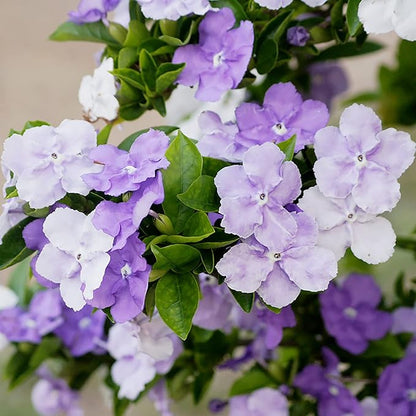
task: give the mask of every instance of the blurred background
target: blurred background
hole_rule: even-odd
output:
[[[48,37],[60,23],[65,22],[67,12],[76,8],[78,0],[40,0],[35,2],[24,0],[14,0],[4,4],[2,10],[2,23],[0,27],[0,54],[2,61],[0,68],[0,136],[3,142],[11,127],[19,131],[28,120],[44,120],[56,126],[65,118],[83,118],[77,96],[79,85],[83,75],[92,74],[95,67],[95,54],[100,51],[100,45],[87,43],[58,43],[49,41]],[[352,58],[342,64],[347,73],[350,85],[349,91],[340,97],[332,115],[332,123],[338,123],[340,104],[343,100],[364,90],[372,90],[376,87],[378,68],[381,64],[393,64],[398,40],[394,34],[376,38],[387,46],[384,50],[364,57]],[[415,209],[416,205],[416,168],[408,170],[401,179],[403,199],[389,217],[398,235],[409,233],[416,225]],[[0,379],[0,389],[1,415],[26,416],[35,415],[30,403],[30,382],[10,392],[4,379]],[[386,290],[390,289],[393,280],[402,269],[406,272],[407,278],[416,275],[416,266],[412,255],[397,249],[395,254],[388,264],[376,266],[373,271],[379,282]],[[108,399],[97,375],[89,384],[82,394],[85,411],[85,416],[102,415],[111,415]],[[124,138],[132,132],[159,123],[157,114],[149,114],[137,121],[123,124],[119,129],[115,129],[112,141]],[[232,374],[224,374],[213,382],[214,387],[209,397],[224,397],[233,378]],[[197,409],[187,402],[175,406],[178,415],[207,415],[205,402]],[[131,409],[128,414],[152,416],[157,414],[150,403],[145,401]],[[10,350],[0,351],[0,365],[6,361]],[[3,273],[1,280],[7,280],[7,273]]]

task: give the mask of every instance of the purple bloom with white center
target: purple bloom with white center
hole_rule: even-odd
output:
[[[328,61],[326,62],[317,62],[312,64],[307,68],[310,76],[310,86],[308,94],[308,97],[325,103],[328,108],[331,108],[331,104],[334,98],[348,89],[348,80],[345,72],[340,65],[335,62]]]
[[[306,45],[310,38],[310,34],[308,30],[302,26],[293,26],[288,29],[287,34],[287,39],[288,43],[294,46],[301,46],[301,47]]]
[[[169,163],[165,156],[165,153],[169,145],[169,138],[161,131],[150,129],[148,132],[138,136],[128,152],[117,148],[116,146],[108,144],[99,146],[95,148],[90,152],[89,157],[96,163],[104,167],[99,173],[95,173],[83,175],[83,180],[92,188],[96,190],[112,196],[118,196],[125,192],[138,190],[147,179],[155,177],[157,169],[163,169],[168,167]]]
[[[104,327],[106,316],[103,312],[98,310],[93,313],[93,308],[87,304],[81,310],[76,312],[71,309],[64,306],[62,308],[62,317],[63,321],[61,325],[54,330],[55,335],[59,337],[63,343],[70,351],[72,356],[80,356],[90,352],[97,353],[103,352],[100,347],[104,334]]]
[[[99,288],[94,291],[93,298],[89,303],[93,306],[102,309],[110,307],[112,316],[116,322],[125,322],[139,315],[143,309],[150,271],[150,267],[142,256],[145,250],[145,246],[138,238],[138,234],[134,233],[127,241],[126,245],[121,250],[115,250],[110,252],[110,262],[106,269],[102,284]]]
[[[155,178],[152,178],[143,183],[138,191],[134,191],[131,197],[127,202],[116,203],[111,201],[103,201],[96,206],[92,220],[93,223],[96,228],[115,238],[112,250],[118,250],[124,247],[129,237],[136,232],[139,227],[142,220],[147,216],[152,205],[162,203],[164,199],[164,191],[161,172],[158,171]]]
[[[250,21],[241,21],[239,27],[234,28],[235,18],[232,11],[228,8],[222,8],[217,12],[209,11],[199,26],[199,44],[180,47],[175,51],[172,61],[174,63],[186,63],[185,67],[178,77],[177,82],[182,85],[191,86],[198,84],[198,89],[194,97],[202,101],[218,101],[227,90],[236,88],[242,79],[247,68],[253,49],[254,35],[253,26]]]
[[[51,373],[46,368],[42,368],[37,372],[41,378],[33,387],[31,395],[32,403],[36,411],[43,416],[52,416],[64,414],[67,416],[83,416],[84,413],[79,404],[79,394],[70,388],[65,380],[53,377]]]
[[[61,310],[62,308],[59,293],[55,290],[38,291],[33,297],[27,311],[19,307],[5,309],[0,311],[0,333],[2,333],[7,337],[9,341],[37,343],[41,342],[43,336],[51,332],[62,323]]]
[[[254,415],[259,416],[289,416],[288,402],[285,396],[278,390],[266,387],[265,388],[259,389],[247,395],[243,395],[231,397],[229,403],[230,409],[229,416],[250,416]]]
[[[210,330],[215,330],[220,329],[226,332],[230,331],[232,327],[232,313],[235,307],[235,302],[231,294],[225,285],[218,284],[218,280],[214,277],[207,274],[200,274],[199,277],[202,296],[198,305],[198,308],[193,318],[193,324],[202,328]]]
[[[339,360],[333,352],[327,348],[323,348],[322,353],[325,363],[325,367],[316,364],[308,365],[295,377],[294,386],[299,388],[303,393],[313,395],[318,401],[318,414],[321,416],[343,416],[347,415],[358,416],[364,416],[362,407],[358,401],[342,383],[340,380],[340,375],[338,369]]]
[[[241,237],[246,238],[253,234],[259,242],[268,247],[280,240],[280,244],[284,244],[291,240],[296,233],[296,222],[284,206],[298,197],[300,193],[301,182],[299,170],[293,162],[285,160],[285,155],[277,146],[271,143],[265,143],[261,145],[254,146],[244,154],[242,165],[229,166],[220,170],[215,178],[215,184],[221,200],[219,211],[224,217],[221,223],[227,233],[235,234]]]
[[[95,22],[102,20],[106,20],[107,13],[115,9],[119,5],[120,0],[81,0],[79,3],[76,11],[72,11],[68,13],[69,19],[74,22],[78,24],[88,23]]]
[[[262,106],[255,103],[243,103],[236,110],[236,117],[239,130],[237,137],[237,142],[248,148],[254,145],[269,142],[280,143],[296,135],[295,153],[313,142],[314,135],[320,129],[326,126],[329,119],[329,113],[325,103],[313,100],[304,101],[291,82],[272,85],[266,92]]]
[[[392,128],[382,130],[381,121],[373,110],[363,105],[354,104],[342,112],[340,120],[340,127],[327,127],[319,131],[315,137],[315,151],[317,158],[314,169],[318,187],[325,196],[335,198],[344,198],[351,194],[355,202],[363,211],[373,214],[379,214],[385,211],[389,211],[396,205],[400,198],[400,187],[397,180],[413,161],[416,147],[409,134]]]
[[[378,381],[378,401],[379,407],[378,412],[378,416],[389,416],[394,415],[413,416],[416,412],[416,355],[406,357],[397,363],[389,365],[385,368]]]
[[[244,154],[248,149],[245,147],[240,145],[235,139],[238,132],[238,128],[236,124],[231,122],[222,123],[220,116],[214,112],[210,111],[205,111],[200,114],[198,122],[203,135],[197,144],[198,149],[202,155],[227,161],[234,162],[241,162]]]
[[[332,250],[338,260],[344,255],[346,248],[350,247],[356,257],[370,264],[376,264],[387,261],[393,255],[396,238],[393,228],[388,220],[365,212],[355,204],[351,195],[344,199],[340,198],[326,198],[319,190],[317,186],[306,190],[298,205],[307,213],[316,219],[319,229],[318,245]]]
[[[282,243],[280,236],[276,236],[273,242],[272,238],[268,249],[252,238],[248,239],[232,247],[215,266],[220,274],[226,277],[225,282],[231,289],[247,293],[257,292],[266,304],[279,308],[289,305],[298,297],[300,290],[321,291],[326,289],[330,280],[336,276],[337,270],[337,265],[334,255],[330,250],[316,246],[316,241],[318,236],[316,222],[305,213],[291,213],[292,218],[295,222],[296,228],[295,235],[288,241]]]
[[[88,158],[88,154],[96,145],[96,133],[93,126],[86,121],[74,120],[65,120],[56,128],[49,126],[43,126],[35,127],[25,131],[23,135],[14,134],[5,141],[2,163],[16,175],[16,187],[20,198],[28,202],[32,208],[42,208],[51,205],[63,197],[67,192],[87,195],[91,189],[82,179],[83,174],[101,171],[101,166],[96,165]]]
[[[210,6],[208,0],[137,0],[141,7],[144,16],[157,20],[167,19],[175,21],[181,17],[192,13],[200,15],[204,15],[209,10]]]
[[[43,231],[49,242],[42,249],[36,262],[35,269],[40,275],[46,279],[59,284],[61,296],[67,306],[77,311],[81,309],[93,296],[93,291],[99,287],[102,281],[105,270],[110,260],[108,252],[113,246],[113,237],[102,231],[96,229],[92,223],[93,212],[87,216],[83,213],[69,208],[57,208],[54,212],[48,215],[43,225]]]
[[[382,296],[381,290],[375,282],[372,276],[367,275],[351,274],[338,286],[331,284],[327,290],[320,295],[321,313],[324,321],[325,327],[329,334],[335,338],[339,346],[353,354],[360,354],[366,350],[369,344],[369,341],[383,338],[392,326],[392,316],[388,313],[377,309],[377,305],[380,303]]]

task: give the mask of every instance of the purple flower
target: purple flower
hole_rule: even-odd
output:
[[[334,252],[337,259],[342,258],[347,247],[351,247],[353,254],[358,258],[370,264],[376,264],[387,261],[393,255],[396,238],[393,228],[387,219],[366,213],[355,204],[351,196],[344,199],[340,198],[326,198],[319,190],[317,186],[306,190],[298,204],[305,212],[315,218],[319,228],[318,245],[325,247]]]
[[[372,276],[367,275],[351,274],[338,286],[331,284],[327,290],[320,295],[321,311],[325,326],[327,330],[336,340],[341,347],[353,354],[360,354],[366,350],[370,340],[374,340],[381,339],[390,329],[392,325],[392,318],[390,314],[376,309],[381,300],[382,294],[380,289],[375,282]]]
[[[23,211],[23,206],[26,202],[17,198],[12,198],[5,201],[2,205],[3,210],[0,216],[0,245],[2,242],[2,238],[10,229],[21,221],[26,218],[26,215]]]
[[[110,262],[106,269],[102,284],[98,289],[94,291],[93,298],[90,303],[93,306],[102,309],[110,306],[112,316],[116,322],[125,322],[135,317],[140,314],[143,308],[148,282],[150,267],[142,256],[145,250],[145,246],[138,238],[137,232],[127,239],[126,245],[121,249],[110,252]]]
[[[173,414],[170,410],[170,406],[172,401],[169,396],[168,393],[165,380],[162,379],[149,391],[148,395],[149,399],[153,402],[155,409],[159,412],[160,416],[173,416]]]
[[[232,11],[227,8],[223,8],[216,12],[209,11],[199,26],[199,44],[180,47],[175,51],[172,61],[174,63],[186,63],[185,67],[178,77],[177,82],[186,86],[199,85],[195,97],[202,101],[218,101],[224,92],[237,87],[244,75],[252,53],[254,37],[253,26],[250,21],[241,21],[239,27],[233,29],[235,22],[235,18]]]
[[[93,308],[87,304],[80,311],[76,312],[71,309],[64,306],[62,308],[62,317],[63,321],[61,325],[53,331],[62,340],[64,345],[68,348],[74,357],[83,355],[90,352],[97,353],[101,353],[99,345],[104,335],[104,324],[107,316],[100,310],[93,312]]]
[[[204,15],[210,7],[208,0],[137,0],[140,5],[144,16],[157,20],[167,19],[176,21],[181,17],[192,13],[200,15]]]
[[[117,6],[121,0],[81,0],[79,3],[76,11],[72,11],[68,13],[69,19],[74,22],[80,24],[94,22],[102,20],[105,20],[108,12],[114,10]]]
[[[232,289],[246,293],[257,292],[266,304],[280,308],[286,306],[295,300],[299,294],[300,290],[319,291],[326,289],[330,280],[336,276],[337,266],[333,253],[327,249],[316,246],[317,232],[317,226],[311,217],[304,213],[290,213],[291,217],[295,221],[296,231],[289,241],[283,243],[278,235],[271,241],[270,248],[265,247],[257,242],[253,237],[232,247],[217,264],[216,269],[225,277],[225,283]]]
[[[289,44],[296,46],[301,46],[301,47],[305,46],[308,41],[310,38],[310,34],[308,30],[302,26],[293,26],[288,29],[287,34],[287,40]]]
[[[8,308],[0,311],[0,332],[7,337],[9,341],[22,342],[39,343],[45,335],[51,332],[62,323],[61,311],[62,307],[59,293],[55,290],[38,291],[33,297],[27,311],[19,307]]]
[[[170,164],[164,155],[169,145],[169,138],[161,131],[150,129],[148,132],[141,135],[137,138],[131,147],[130,152],[118,149],[117,147],[109,144],[96,147],[88,155],[94,162],[104,166],[101,172],[83,175],[83,179],[91,188],[113,196],[118,196],[125,192],[138,190],[147,179],[155,177],[157,169],[164,169]]]
[[[373,214],[378,214],[392,209],[397,203],[400,198],[399,184],[397,180],[413,161],[416,146],[408,133],[398,131],[392,128],[382,131],[381,122],[373,110],[362,105],[354,104],[345,110],[341,116],[339,129],[335,127],[326,127],[317,133],[315,139],[315,151],[318,159],[313,167],[319,189],[325,196],[333,198],[344,198],[351,194],[355,202],[363,211]]]
[[[285,160],[285,156],[275,144],[265,143],[260,146],[254,146],[245,153],[243,159],[243,165],[236,165],[224,168],[219,171],[215,179],[215,184],[221,200],[219,211],[224,217],[221,223],[227,233],[236,234],[245,239],[254,233],[257,240],[268,247],[276,242],[278,235],[282,245],[286,243],[296,234],[296,222],[284,206],[299,196],[301,183],[299,170],[293,162]]]
[[[164,191],[161,172],[158,171],[155,178],[151,178],[142,184],[139,190],[134,192],[131,197],[127,202],[116,203],[111,201],[103,201],[99,203],[94,211],[94,215],[92,221],[95,227],[114,237],[114,242],[112,250],[118,250],[124,247],[129,237],[136,232],[139,227],[141,222],[148,214],[150,209],[153,204],[160,204],[164,198]]]
[[[395,334],[404,333],[410,333],[414,335],[413,338],[407,347],[406,354],[409,355],[416,354],[416,307],[399,307],[393,311],[392,316],[393,320],[393,324],[391,329],[391,333]]]
[[[289,416],[288,403],[286,397],[278,390],[266,387],[256,390],[248,395],[244,395],[231,397],[229,402],[230,408],[229,416],[250,416],[254,415],[259,416]]]
[[[308,68],[309,76],[310,74],[310,87],[308,95],[310,98],[324,102],[329,109],[333,100],[336,96],[344,92],[348,89],[348,80],[345,72],[338,63],[327,61],[329,62],[319,62],[311,64]]]
[[[387,416],[396,415],[411,416],[416,413],[416,355],[405,357],[405,358],[397,363],[389,365],[385,368],[378,381],[378,401],[379,405],[378,416]]]
[[[324,347],[322,352],[325,363],[325,367],[315,364],[306,366],[296,377],[294,381],[294,386],[299,388],[305,394],[310,394],[318,400],[318,412],[319,416],[343,416],[347,415],[358,416],[363,416],[363,411],[359,402],[343,384],[340,380],[340,375],[338,369],[339,360],[332,351]]]
[[[236,117],[238,126],[240,131],[237,136],[238,143],[248,148],[254,145],[269,142],[273,142],[277,143],[282,142],[296,135],[296,142],[295,153],[304,148],[308,144],[312,144],[315,133],[326,125],[329,119],[328,109],[324,103],[313,100],[309,100],[303,101],[301,96],[291,82],[272,85],[267,91],[264,98],[263,107],[255,103],[243,103],[236,110]]]
[[[38,413],[43,416],[52,416],[64,414],[67,416],[83,416],[84,413],[79,404],[79,394],[75,391],[70,389],[66,381],[62,379],[53,377],[51,373],[44,367],[37,371],[41,379],[33,386],[31,397],[33,406]]]

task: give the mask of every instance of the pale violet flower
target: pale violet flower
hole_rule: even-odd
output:
[[[366,32],[375,34],[386,33],[394,30],[399,37],[411,41],[416,40],[416,9],[414,0],[362,0],[359,5],[358,16],[363,25]]]
[[[18,198],[11,198],[2,204],[3,210],[0,216],[0,244],[3,237],[9,230],[11,228],[17,224],[26,217],[23,211],[23,206],[26,202]]]
[[[192,13],[194,14],[203,15],[210,9],[209,0],[137,0],[141,7],[144,16],[156,20],[166,19],[171,20],[177,20],[181,17]]]
[[[35,264],[36,272],[46,279],[59,284],[61,295],[66,305],[76,311],[80,310],[93,296],[93,291],[101,285],[105,270],[110,260],[108,252],[113,247],[113,237],[95,228],[91,221],[94,211],[89,215],[67,208],[58,208],[47,217],[43,225],[43,232],[50,242],[43,247]]]
[[[172,331],[168,328],[157,314],[153,316],[151,320],[143,314],[134,319],[136,320],[120,324],[116,324],[110,328],[107,349],[116,361],[111,368],[111,374],[115,383],[120,386],[118,397],[134,400],[145,387],[145,385],[155,377],[157,373],[163,374],[169,371],[174,359],[178,353],[178,349],[175,345],[174,335]]]
[[[2,285],[0,285],[0,311],[6,309],[12,308],[16,306],[18,303],[18,298],[14,291],[13,291],[7,287]],[[4,334],[0,333],[0,351],[8,345],[8,341],[6,336]]]
[[[396,237],[390,222],[385,218],[366,213],[355,204],[351,197],[343,198],[326,198],[316,186],[306,190],[299,202],[299,207],[315,218],[319,227],[318,244],[333,251],[339,260],[349,246],[356,257],[370,264],[376,264],[387,261],[393,255]]]
[[[285,7],[289,5],[294,1],[292,0],[255,0],[256,3],[262,6],[272,10],[276,10]],[[323,5],[327,0],[302,0],[304,3],[311,7],[315,7]]]
[[[99,118],[110,121],[116,119],[118,115],[119,103],[115,96],[117,91],[114,76],[110,73],[114,68],[114,63],[112,57],[103,60],[99,67],[95,69],[93,75],[85,75],[82,79],[78,95],[79,101],[83,108],[84,114],[87,119],[92,122],[96,121]]]
[[[64,197],[67,192],[87,195],[91,188],[81,179],[83,174],[101,171],[101,166],[95,164],[88,157],[90,150],[96,146],[96,133],[92,125],[86,121],[76,120],[64,120],[58,127],[46,126],[35,127],[25,131],[24,135],[14,134],[5,141],[2,162],[16,177],[16,187],[20,198],[28,202],[33,209],[42,208],[50,205]]]
[[[381,121],[372,109],[363,105],[354,104],[343,111],[340,120],[340,127],[325,127],[316,133],[314,146],[317,160],[314,166],[314,170],[318,187],[325,196],[333,198],[346,198],[349,194],[360,209],[371,214],[379,214],[385,211],[389,211],[396,205],[400,198],[400,186],[397,180],[413,161],[416,147],[409,134],[392,128],[382,130]]]

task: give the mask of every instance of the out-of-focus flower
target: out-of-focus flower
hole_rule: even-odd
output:
[[[288,29],[287,34],[287,39],[288,43],[294,46],[305,46],[308,41],[310,38],[310,34],[307,29],[302,26],[293,26]]]
[[[203,15],[210,9],[209,0],[137,0],[141,7],[144,16],[157,20],[167,19],[170,20],[177,20],[181,17],[192,13],[200,15]]]
[[[120,1],[121,0],[80,0],[76,11],[69,12],[68,15],[70,20],[78,24],[89,23],[98,21],[103,20],[105,21],[108,12],[116,8]]]

